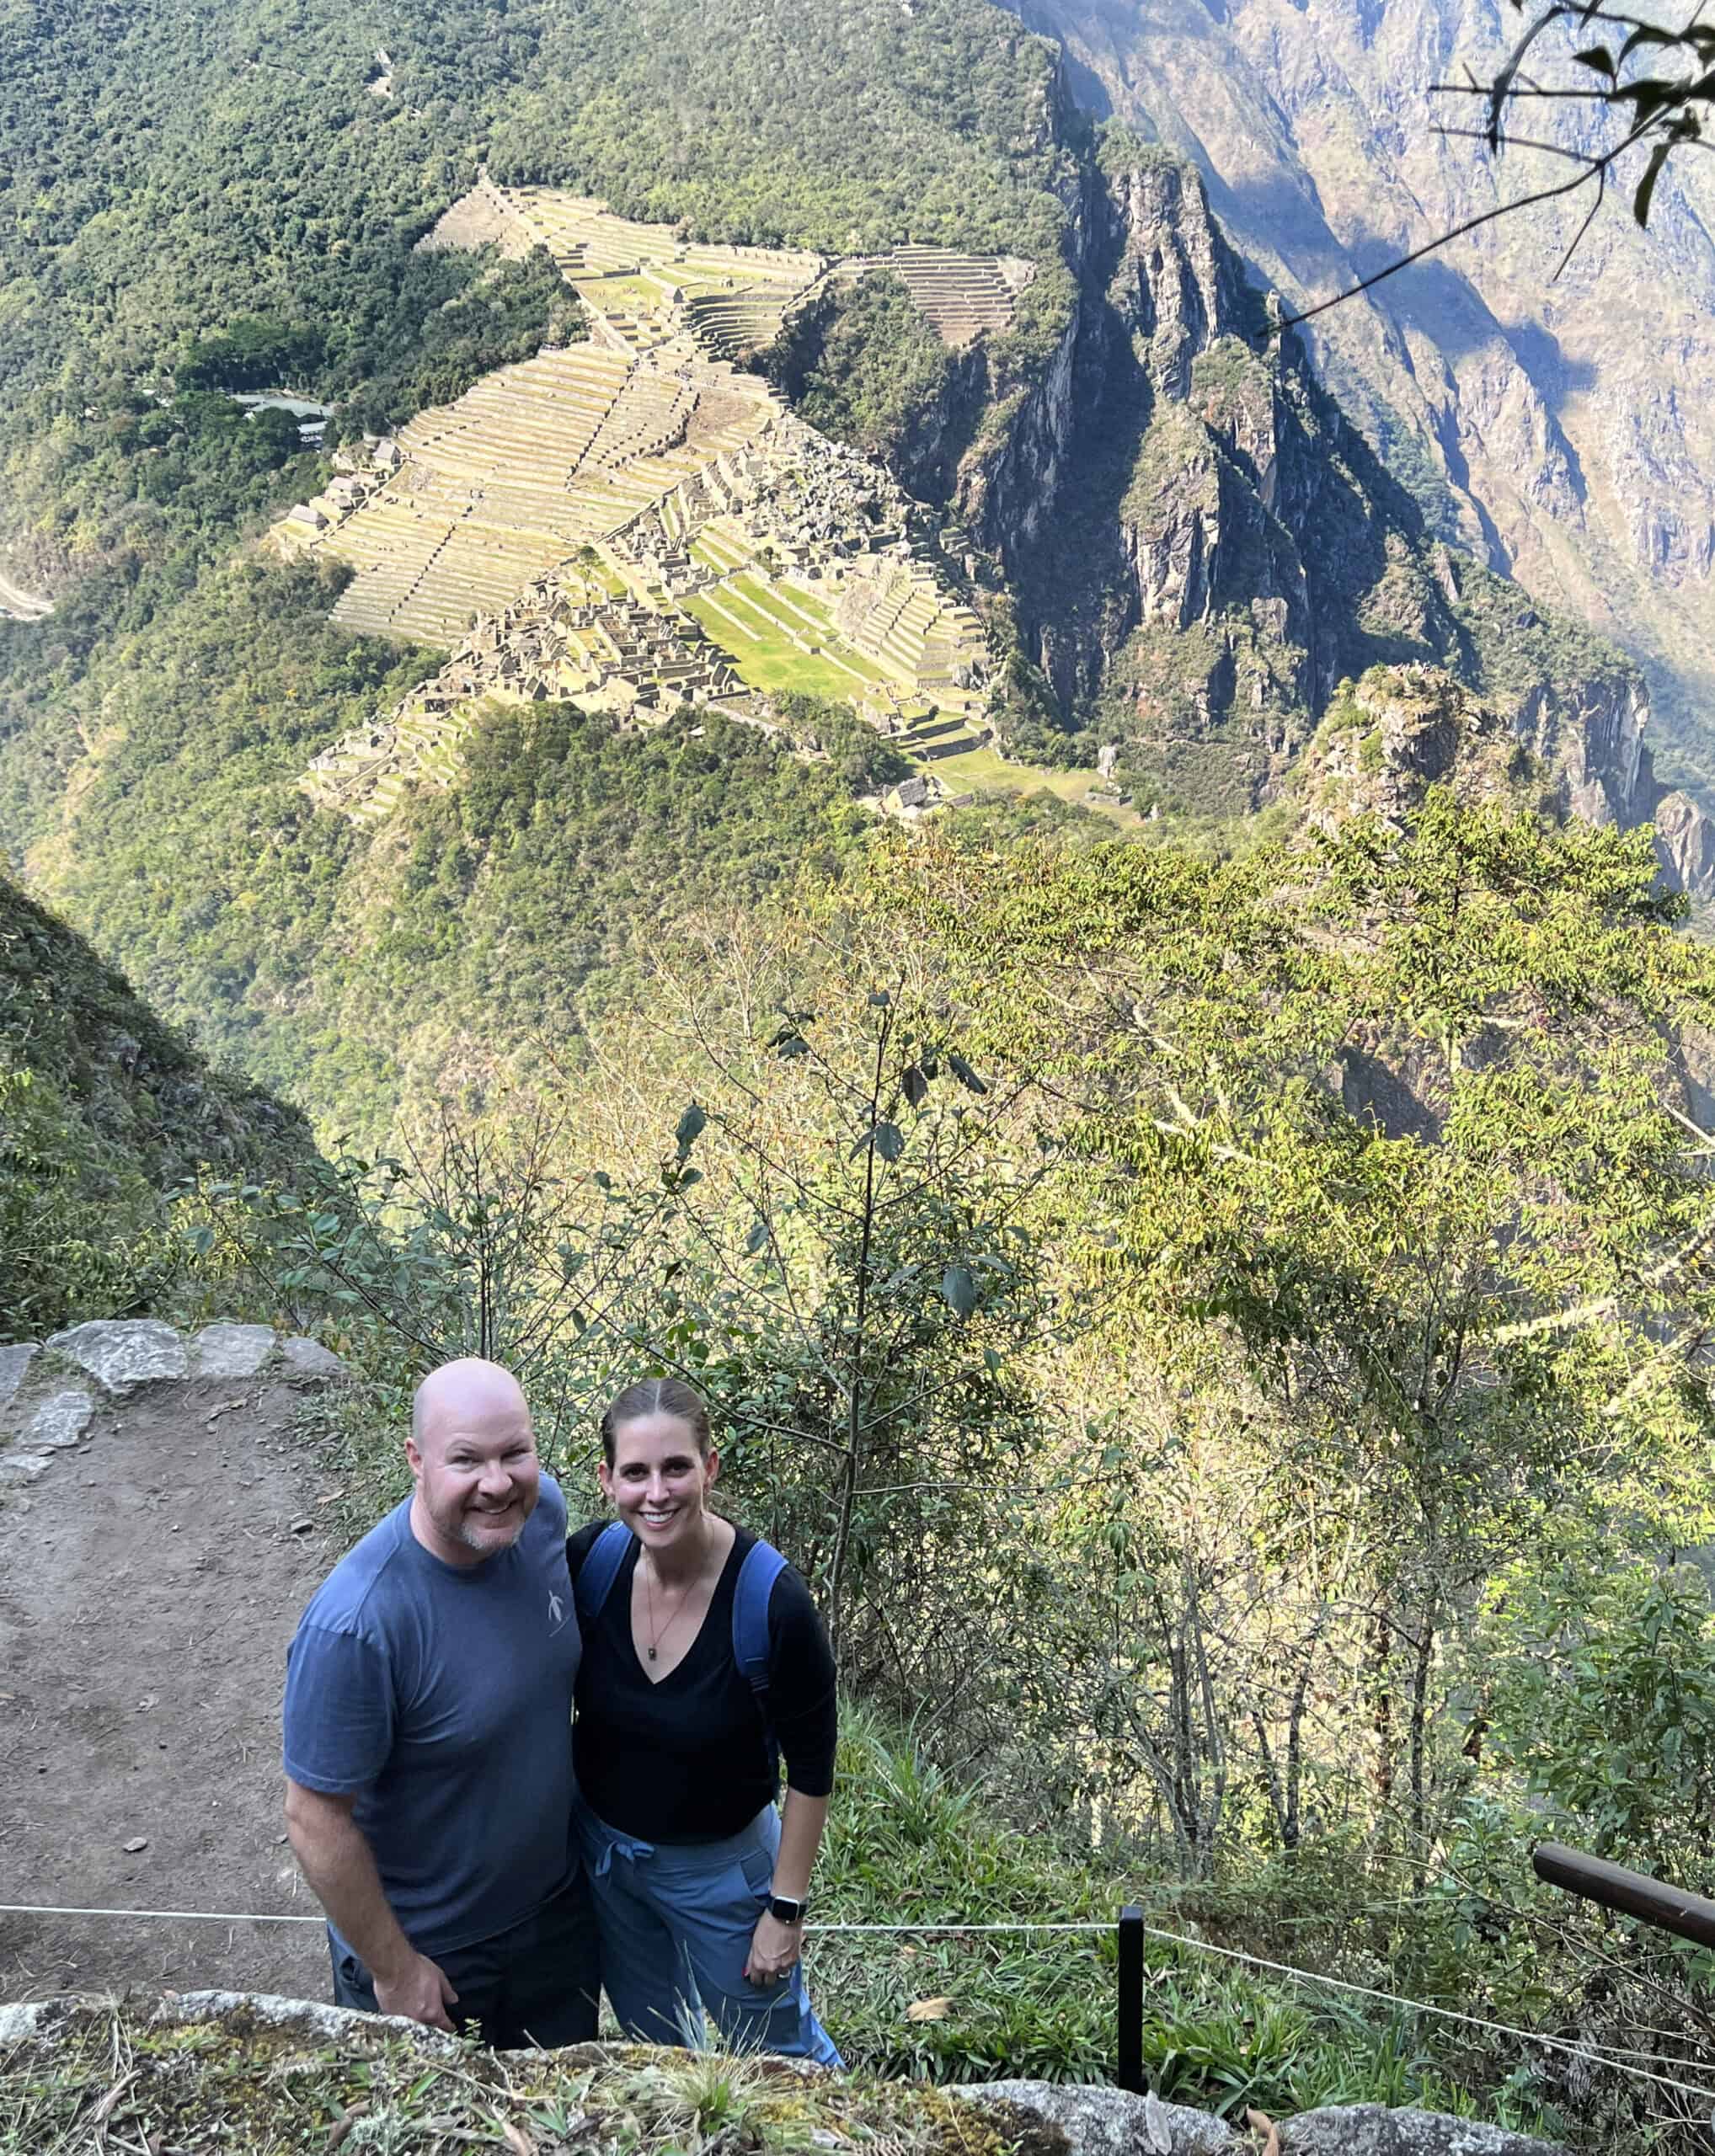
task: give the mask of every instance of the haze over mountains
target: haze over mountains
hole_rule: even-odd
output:
[[[1552,275],[1589,203],[1585,195],[1499,221],[1318,319],[1310,334],[1328,381],[1446,530],[1545,602],[1568,606],[1650,664],[1658,760],[1673,777],[1715,773],[1715,755],[1700,715],[1715,689],[1715,260],[1709,177],[1688,157],[1664,174],[1647,232],[1635,227],[1625,187],[1616,188],[1561,275]],[[1493,167],[1479,144],[1435,131],[1481,122],[1481,101],[1432,96],[1430,85],[1472,72],[1485,80],[1523,20],[1497,0],[1433,0],[1394,7],[1370,0],[1026,0],[1024,19],[1065,42],[1075,89],[1087,109],[1114,113],[1196,158],[1222,225],[1260,276],[1296,305],[1312,304],[1494,204],[1529,192],[1563,167],[1522,147]],[[1562,109],[1534,107],[1522,131],[1588,147],[1595,132]]]

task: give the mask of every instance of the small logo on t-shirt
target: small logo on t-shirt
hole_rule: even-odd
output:
[[[564,1622],[564,1606],[556,1592],[550,1590],[548,1593],[548,1614],[552,1630],[558,1630]]]

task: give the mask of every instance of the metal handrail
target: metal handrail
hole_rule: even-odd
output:
[[[1657,1927],[1705,1946],[1715,1947],[1715,1902],[1557,1843],[1544,1843],[1533,1850],[1532,1862],[1536,1876],[1545,1882],[1605,1907],[1638,1918]]]

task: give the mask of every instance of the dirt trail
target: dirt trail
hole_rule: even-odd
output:
[[[28,622],[45,618],[54,611],[51,601],[44,597],[30,593],[8,579],[3,571],[0,571],[0,614]]]
[[[336,1554],[322,1528],[329,1480],[291,1434],[302,1392],[274,1374],[154,1381],[117,1401],[84,1382],[97,1410],[86,1435],[25,1481],[19,1467],[0,1496],[0,1903],[310,1914],[315,1908],[283,1842],[278,1719],[286,1646],[301,1608]],[[164,1924],[0,1916],[0,2000],[45,1998],[65,1990],[220,1987],[323,1998],[329,1977],[323,1935],[314,1925]],[[12,1417],[15,1428],[65,1376],[31,1383]]]

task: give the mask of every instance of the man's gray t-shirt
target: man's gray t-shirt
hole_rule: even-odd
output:
[[[414,1948],[430,1956],[492,1937],[537,1912],[573,1874],[571,1714],[581,1646],[565,1558],[566,1506],[558,1484],[544,1474],[537,1503],[513,1547],[463,1569],[441,1561],[413,1537],[406,1499],[343,1558],[306,1609],[289,1650],[284,1716],[284,1771],[306,1790],[356,1798],[352,1816],[373,1849],[386,1897]]]

